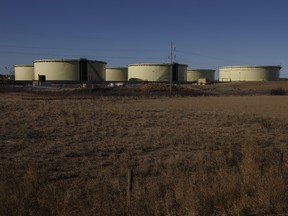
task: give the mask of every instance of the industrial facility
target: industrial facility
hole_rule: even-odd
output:
[[[14,65],[15,77],[16,81],[44,81],[72,81],[76,82],[89,81],[102,81],[117,82],[136,81],[161,82],[199,82],[207,84],[215,81],[215,70],[211,69],[187,69],[188,65],[176,63],[149,63],[129,64],[128,67],[110,67],[106,68],[107,63],[103,61],[82,59],[44,59],[40,60],[36,60],[31,64]],[[280,79],[280,74],[281,66],[278,65],[274,66],[219,66],[218,82],[252,81],[275,81]]]
[[[170,77],[172,77],[172,81],[177,81],[179,82],[188,80],[187,79],[187,69],[188,65],[175,63],[171,64],[164,63],[162,64],[156,64],[150,63],[148,64],[129,64],[128,67],[128,81],[145,81],[160,82],[171,81]]]
[[[280,76],[280,72],[281,66],[277,65],[279,66],[223,66],[219,67],[219,81],[222,82],[245,81],[274,81],[279,80]]]
[[[113,81],[111,82],[120,81],[128,81],[128,67],[108,67],[110,68],[106,68],[106,79],[104,80],[109,81]]]
[[[15,80],[22,81],[30,81],[34,79],[34,65],[30,64],[32,65],[23,64],[25,65],[14,65]]]
[[[215,81],[215,70],[207,69],[187,69],[187,81],[190,82],[194,82],[199,80],[200,79],[205,79],[211,81]]]

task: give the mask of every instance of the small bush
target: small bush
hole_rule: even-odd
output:
[[[272,89],[270,92],[271,95],[286,95],[286,90],[280,87],[281,88]]]

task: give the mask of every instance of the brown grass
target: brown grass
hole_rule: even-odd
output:
[[[149,99],[130,97],[93,97],[83,100],[76,99],[42,100],[52,95],[42,95],[36,100],[22,100],[24,93],[1,93],[0,98],[0,130],[0,171],[0,215],[288,215],[288,177],[287,160],[288,96],[242,96],[153,98]],[[130,199],[127,198],[127,170],[132,168],[134,180]],[[29,93],[24,94],[28,97],[35,97]]]

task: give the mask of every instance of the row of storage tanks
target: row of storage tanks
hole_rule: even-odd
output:
[[[82,59],[74,60],[47,59],[45,60],[35,60],[33,65],[14,65],[15,76],[15,80],[24,81],[38,80],[39,75],[44,76],[47,81],[128,81],[151,81],[155,82],[168,81],[172,80],[181,82],[190,81],[196,81],[201,78],[205,78],[211,81],[215,81],[215,70],[207,69],[188,69],[188,65],[175,63],[171,66],[171,64],[129,64],[128,67],[120,67],[106,68],[106,62],[102,61]],[[238,81],[272,81],[279,80],[281,66],[224,66],[219,68],[219,81],[223,82]]]

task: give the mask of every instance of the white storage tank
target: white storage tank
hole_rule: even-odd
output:
[[[34,79],[38,81],[38,75],[42,75],[45,76],[47,81],[84,81],[88,80],[95,81],[105,81],[105,76],[106,62],[93,60],[79,59],[81,60],[69,59],[65,60],[61,59],[46,59],[42,60],[34,60]]]
[[[187,69],[187,81],[198,81],[198,79],[205,78],[210,81],[215,81],[215,70],[209,69]]]
[[[24,65],[14,65],[15,79],[17,81],[32,81],[34,78],[34,65],[22,64]]]
[[[108,67],[110,68],[106,68],[106,81],[128,81],[128,67]]]
[[[44,59],[42,60],[35,60],[34,63],[34,79],[38,81],[38,75],[42,75],[45,76],[47,81],[76,81],[80,80],[79,65],[79,60],[70,60],[50,59]]]
[[[220,82],[241,81],[274,81],[279,80],[280,76],[280,72],[281,66],[277,65],[279,66],[223,66],[219,67],[219,80]]]
[[[131,81],[160,81],[158,82],[165,81],[170,81],[171,71],[171,64],[166,63],[160,64],[156,64],[151,63],[147,64],[132,64],[128,65],[128,80]],[[172,68],[172,81],[186,81],[187,79],[187,68],[188,66],[184,64],[173,63]]]

